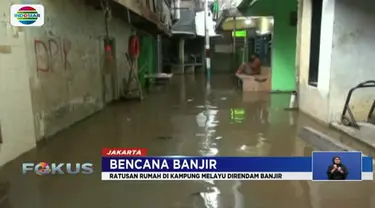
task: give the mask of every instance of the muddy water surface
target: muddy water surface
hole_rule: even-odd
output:
[[[305,118],[295,112],[284,111],[284,107],[288,106],[289,97],[281,94],[270,95],[266,94],[242,93],[235,90],[232,79],[226,75],[213,76],[211,84],[207,87],[203,77],[195,76],[175,76],[168,87],[156,89],[149,93],[145,101],[141,103],[136,102],[118,103],[112,105],[90,118],[73,126],[50,139],[35,149],[1,169],[1,178],[10,182],[10,198],[12,207],[19,208],[189,208],[361,208],[375,207],[373,182],[330,183],[289,181],[217,181],[173,182],[101,182],[99,170],[90,176],[49,176],[21,175],[21,163],[41,161],[52,162],[93,162],[100,170],[101,147],[147,147],[150,155],[247,156],[295,156],[310,155],[313,150],[297,138],[297,130]]]

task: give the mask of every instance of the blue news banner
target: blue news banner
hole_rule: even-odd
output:
[[[373,180],[372,158],[367,156],[362,156],[362,152],[313,152],[313,157],[192,157],[176,156],[154,157],[149,156],[139,157],[102,157],[102,180],[143,180],[147,181],[152,180],[349,180],[353,181],[366,180]]]

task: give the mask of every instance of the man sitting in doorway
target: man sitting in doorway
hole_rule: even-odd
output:
[[[253,75],[260,75],[261,73],[261,61],[258,54],[254,54],[252,55],[251,56],[249,62],[246,62],[241,65],[238,69],[236,73],[236,74]]]

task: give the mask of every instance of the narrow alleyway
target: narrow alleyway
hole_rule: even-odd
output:
[[[287,95],[242,94],[234,89],[234,84],[229,75],[214,75],[210,89],[206,89],[204,76],[175,76],[169,86],[152,90],[141,104],[136,101],[115,103],[102,111],[62,132],[42,144],[36,149],[3,167],[0,174],[2,181],[9,181],[11,186],[11,203],[14,208],[176,208],[330,208],[370,208],[374,200],[374,191],[372,182],[342,183],[329,183],[294,181],[228,181],[164,182],[123,182],[119,181],[107,182],[100,181],[101,147],[146,147],[151,155],[254,156],[295,156],[310,155],[314,149],[305,145],[297,136],[298,120],[305,119],[302,115],[284,110],[290,100]],[[41,162],[94,162],[97,170],[92,176],[51,176],[21,175],[21,162]]]

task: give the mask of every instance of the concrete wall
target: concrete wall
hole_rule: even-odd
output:
[[[355,4],[347,0],[342,1],[324,0],[323,4],[320,53],[318,87],[308,86],[311,21],[311,0],[303,0],[302,13],[300,24],[301,24],[300,42],[298,48],[299,54],[299,83],[300,109],[310,115],[324,122],[329,123],[335,121],[339,121],[347,94],[350,89],[361,82],[369,80],[375,80],[375,70],[371,61],[375,54],[373,50],[375,43],[372,38],[375,37],[375,26],[372,26],[371,20],[374,16],[371,11],[375,8],[375,3],[368,4],[365,0],[361,0]],[[374,88],[358,90],[354,95],[351,104],[351,106],[357,119],[362,120],[366,119],[370,106],[375,98]]]
[[[375,50],[375,25],[371,22],[375,17],[374,11],[375,7],[375,2],[360,0],[353,2],[349,0],[336,1],[335,9],[333,34],[331,72],[330,97],[330,121],[337,119],[341,113],[348,90],[361,82],[369,80],[375,80],[375,69],[374,64]],[[375,88],[358,90],[354,95],[351,104],[356,118],[361,120],[366,119],[370,106],[375,99]]]
[[[26,28],[17,37],[15,29],[4,23],[9,20],[9,1],[1,2],[1,9],[7,15],[1,20],[0,34],[2,34],[0,47],[1,75],[1,97],[6,99],[0,99],[1,113],[1,122],[4,144],[0,154],[0,165],[35,146],[36,140],[50,136],[78,121],[83,119],[99,110],[109,101],[116,97],[123,79],[127,75],[128,67],[124,57],[128,47],[128,39],[130,35],[130,25],[113,17],[110,22],[110,35],[116,39],[116,61],[112,62],[114,67],[104,63],[104,24],[103,11],[97,10],[83,4],[83,0],[78,1],[68,0],[40,0],[26,1],[19,3],[30,3],[43,4],[46,12],[45,25],[39,28]],[[117,78],[114,82],[110,80],[109,68],[113,68]],[[112,94],[111,83],[115,84],[115,95]],[[12,49],[7,52],[7,47]]]
[[[110,76],[106,76],[105,86],[102,85],[102,75],[104,71],[104,33],[103,12],[84,5],[81,1],[61,0],[43,0],[38,2],[44,5],[47,14],[44,26],[37,29],[29,27],[26,31],[26,41],[30,79],[37,136],[38,139],[49,136],[94,113],[103,107],[104,100],[111,100],[112,92]],[[110,35],[116,39],[117,70],[119,77],[116,83],[118,89],[127,69],[124,54],[127,50],[130,26],[112,17],[110,24]],[[104,99],[102,90],[107,92]]]

